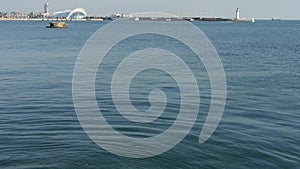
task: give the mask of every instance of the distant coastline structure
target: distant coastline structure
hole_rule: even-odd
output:
[[[57,11],[53,13],[51,11],[49,3],[45,3],[44,5],[43,3],[43,10],[39,12],[31,12],[27,14],[23,14],[19,12],[1,12],[0,10],[0,20],[10,20],[31,21],[51,21],[49,20],[55,21],[53,20],[70,21],[72,20],[77,21],[96,21],[111,20],[113,19],[109,16],[88,16],[86,10],[82,8],[76,8],[72,10],[69,10]]]
[[[142,13],[133,13],[128,16],[129,19],[133,19],[137,21],[144,20],[163,20],[167,21],[176,20],[183,20],[183,18],[178,16],[166,13],[156,12],[144,12]]]
[[[45,17],[49,17],[50,16],[49,7],[49,3],[45,3],[44,6],[44,15]]]
[[[241,18],[240,15],[240,9],[238,8],[237,7],[236,11],[235,15],[236,14],[234,19],[232,20],[235,22],[255,22],[255,19],[253,18],[249,19],[245,18]]]
[[[190,16],[178,16],[157,12],[149,12],[129,14],[120,13],[116,13],[112,15],[108,16],[88,16],[86,10],[82,8],[76,8],[72,10],[57,11],[52,14],[49,9],[49,3],[44,3],[42,12],[31,12],[28,14],[23,14],[19,12],[14,12],[6,13],[0,12],[0,20],[22,20],[26,21],[29,20],[34,20],[38,21],[39,20],[47,21],[51,20],[72,21],[70,20],[79,21],[95,21],[112,20],[116,18],[126,18],[133,19],[137,21],[144,20],[172,21],[178,21],[185,20],[193,22],[194,21],[215,21],[228,22],[226,21],[233,22],[255,22],[255,18],[249,19],[240,17],[240,10],[238,7],[235,12],[235,16],[231,18],[212,17]],[[271,20],[280,20],[275,18],[274,18]]]
[[[74,20],[72,19],[78,20],[83,19],[87,17],[87,13],[85,9],[81,8],[75,8],[77,9],[70,10],[58,11],[53,13],[52,18],[62,19],[69,20]]]
[[[236,18],[234,19],[238,19],[236,20],[240,19],[240,12],[238,7],[236,10]]]

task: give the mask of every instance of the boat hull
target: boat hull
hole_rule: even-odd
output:
[[[53,22],[48,24],[51,24],[47,26],[45,27],[47,28],[66,28],[69,26],[63,22]]]

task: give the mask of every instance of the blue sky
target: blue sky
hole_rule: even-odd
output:
[[[19,11],[23,13],[28,13],[31,11],[43,11],[43,3],[49,2],[51,12],[79,7],[83,7],[87,10],[89,15],[106,15],[117,12],[131,13],[144,12],[165,12],[177,15],[201,15],[221,17],[234,17],[235,10],[238,6],[241,11],[241,17],[252,18],[252,17],[259,18],[271,18],[276,17],[285,19],[300,19],[300,0],[92,0],[47,0],[43,1],[31,0],[3,0],[0,4],[0,11],[10,12],[11,11]]]

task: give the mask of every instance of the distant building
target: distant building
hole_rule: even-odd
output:
[[[45,3],[47,4],[44,4],[44,15],[45,17],[49,17],[50,16],[49,7],[49,3]]]
[[[41,19],[41,18],[45,17],[44,13],[40,12],[31,12],[26,16],[29,18]]]
[[[233,21],[238,22],[255,22],[255,19],[253,18],[249,19],[245,18],[241,18],[240,15],[240,11],[238,7],[236,10],[236,15],[234,19],[233,20]]]
[[[77,8],[73,10],[58,11],[53,13],[53,18],[65,19],[69,20],[76,19],[83,19],[87,17],[87,13],[85,9],[81,8]]]
[[[238,7],[236,10],[236,18],[234,19],[238,19],[236,20],[240,19],[240,12]]]

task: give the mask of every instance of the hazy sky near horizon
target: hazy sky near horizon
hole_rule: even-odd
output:
[[[234,17],[236,8],[239,7],[241,11],[241,17],[252,18],[272,18],[274,17],[290,19],[300,19],[300,0],[231,0],[222,1],[220,0],[96,0],[47,0],[43,1],[31,0],[3,0],[0,4],[0,11],[6,12],[17,11],[24,13],[28,13],[32,11],[43,11],[43,4],[47,2],[50,4],[50,10],[52,13],[59,10],[73,9],[74,8],[81,7],[86,9],[89,15],[108,15],[116,12],[127,13],[152,12],[164,12],[182,16],[183,15],[191,15],[196,16],[196,15],[220,17]]]

